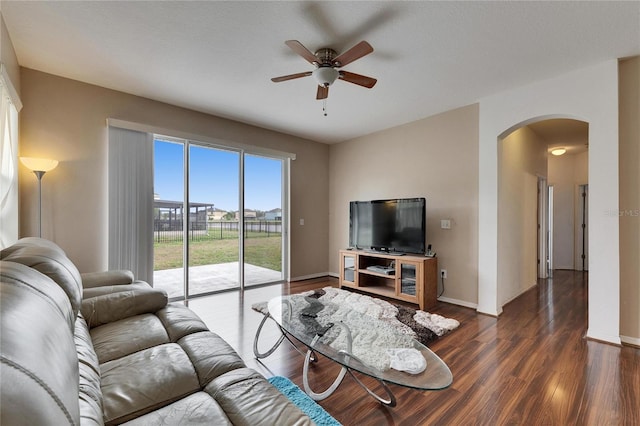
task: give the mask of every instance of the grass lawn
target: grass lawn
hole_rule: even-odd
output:
[[[195,266],[233,262],[238,262],[238,238],[233,239],[206,239],[191,242],[189,255],[190,261],[190,266]],[[281,272],[281,249],[281,237],[278,233],[267,237],[263,232],[253,239],[250,233],[245,242],[245,262],[254,265]],[[154,242],[154,270],[162,270],[182,267],[182,259],[183,243],[179,242]]]

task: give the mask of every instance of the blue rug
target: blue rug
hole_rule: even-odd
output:
[[[343,426],[336,420],[296,385],[287,378],[280,376],[275,376],[268,379],[269,382],[304,412],[319,426]]]

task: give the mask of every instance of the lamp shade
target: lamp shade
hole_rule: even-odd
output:
[[[57,160],[43,158],[25,157],[20,157],[21,162],[28,168],[33,171],[37,171],[46,172],[53,170],[58,164]]]

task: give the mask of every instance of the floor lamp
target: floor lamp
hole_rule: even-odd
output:
[[[45,173],[54,169],[58,164],[57,160],[41,158],[25,157],[20,157],[21,162],[29,169],[34,172],[38,180],[38,197],[39,203],[38,212],[38,221],[39,225],[38,230],[38,236],[42,238],[42,191],[41,186],[42,188],[41,180]]]

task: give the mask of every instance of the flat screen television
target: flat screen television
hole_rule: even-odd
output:
[[[350,236],[349,243],[350,247],[360,249],[394,253],[405,253],[424,254],[426,237],[426,198],[406,198],[402,199],[376,200],[370,201],[350,201]]]

